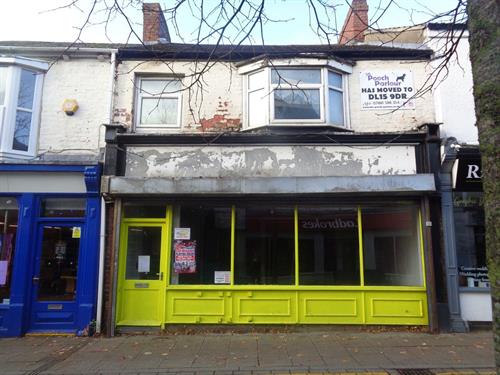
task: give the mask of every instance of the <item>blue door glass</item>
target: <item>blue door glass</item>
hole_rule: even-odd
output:
[[[76,329],[77,311],[77,292],[78,266],[80,254],[80,245],[83,228],[82,223],[69,224],[48,223],[39,225],[39,238],[36,262],[36,269],[33,279],[32,312],[30,330],[69,331]]]

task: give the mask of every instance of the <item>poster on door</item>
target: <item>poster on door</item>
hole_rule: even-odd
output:
[[[383,71],[377,70],[360,71],[360,86],[361,110],[377,110],[381,109],[385,110],[402,109],[406,110],[415,109],[415,103],[413,97],[415,94],[412,72],[408,70]]]
[[[181,274],[188,273],[196,273],[196,241],[192,240],[174,240],[174,263],[173,267],[175,273]]]

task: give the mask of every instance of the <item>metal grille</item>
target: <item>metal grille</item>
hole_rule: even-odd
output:
[[[396,369],[397,373],[401,375],[433,375],[435,374],[431,371],[427,369]]]

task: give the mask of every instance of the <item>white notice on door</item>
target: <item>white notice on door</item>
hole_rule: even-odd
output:
[[[138,256],[138,272],[142,272],[146,273],[150,272],[150,256],[148,255],[142,255]]]
[[[230,282],[230,271],[214,271],[214,283],[217,284],[229,284]]]

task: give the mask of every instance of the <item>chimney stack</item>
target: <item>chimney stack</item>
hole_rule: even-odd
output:
[[[365,37],[364,34],[368,27],[368,6],[366,0],[353,0],[350,8],[346,17],[339,40],[339,44],[349,44],[355,42],[364,42]]]
[[[143,3],[143,43],[148,44],[169,43],[171,42],[167,24],[164,16],[163,12],[159,3]]]

